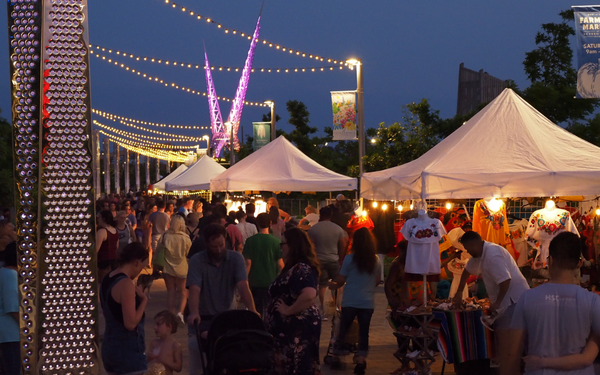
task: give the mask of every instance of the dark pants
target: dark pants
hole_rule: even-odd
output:
[[[340,319],[340,331],[335,343],[343,343],[347,332],[355,318],[357,318],[359,327],[359,332],[358,355],[363,356],[367,355],[369,344],[369,335],[370,323],[374,310],[375,309],[363,309],[351,307],[342,307]]]
[[[268,288],[256,288],[252,287],[254,288],[250,288],[255,304],[256,310],[261,316],[264,319],[266,309],[270,301],[270,297],[268,293]]]
[[[21,375],[21,367],[20,342],[8,342],[6,343],[0,343],[0,374],[5,375]]]

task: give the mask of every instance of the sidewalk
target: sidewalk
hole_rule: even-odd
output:
[[[370,350],[367,362],[367,374],[386,375],[400,366],[398,361],[393,355],[397,347],[396,340],[385,318],[387,304],[382,285],[376,291],[376,308],[371,322],[370,335]],[[155,315],[166,308],[167,304],[166,288],[163,279],[155,281],[151,289],[151,297],[146,309],[145,329],[147,346],[155,336],[153,328]],[[333,375],[352,374],[354,367],[351,356],[341,358],[345,365],[341,370],[331,370],[329,366],[322,362],[327,350],[331,334],[331,321],[332,311],[328,311],[327,315],[329,320],[323,322],[321,338],[320,357],[323,375]],[[181,344],[183,355],[183,369],[180,374],[187,375],[189,363],[187,340],[187,327],[180,325],[174,337]],[[441,374],[442,365],[437,354],[437,361],[432,368],[434,375]],[[453,365],[446,365],[444,374],[454,375]],[[101,369],[100,374],[105,375],[105,370]]]

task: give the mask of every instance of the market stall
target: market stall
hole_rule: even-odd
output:
[[[585,141],[554,124],[508,88],[503,93],[457,130],[417,160],[386,170],[364,174],[361,178],[361,197],[373,200],[419,200],[423,202],[418,218],[407,220],[400,232],[408,241],[407,268],[414,268],[419,275],[426,275],[428,282],[433,269],[439,267],[438,242],[443,244],[446,230],[427,211],[426,200],[445,199],[460,199],[473,201],[469,207],[472,227],[484,240],[498,244],[506,248],[516,261],[519,256],[518,244],[522,251],[534,250],[531,268],[544,271],[548,243],[560,232],[567,231],[579,234],[568,207],[558,208],[551,199],[529,215],[515,219],[527,219],[523,224],[518,220],[509,226],[509,211],[505,201],[498,198],[541,197],[591,195],[600,193],[600,148]],[[484,332],[478,318],[472,319],[473,314],[481,316],[483,308],[476,308],[476,313],[450,306],[446,312],[437,312],[442,328],[438,340],[447,361],[457,363],[488,359],[494,351],[491,331]],[[437,257],[435,267],[419,271],[419,261],[411,265],[411,249],[422,248],[427,245],[430,252],[429,262]],[[485,351],[472,351],[470,342],[486,342]],[[523,241],[515,241],[517,231],[530,246],[522,250]],[[421,314],[435,314],[430,304]],[[460,341],[451,342],[451,337],[463,337]],[[429,226],[420,228],[418,223],[425,223]],[[433,229],[430,235],[426,228]]]
[[[280,137],[240,161],[221,174],[211,179],[209,188],[213,191],[272,191],[276,192],[287,191],[313,192],[355,190],[357,186],[357,179],[345,176],[332,171],[322,166],[304,154],[284,137]]]
[[[179,167],[165,177],[163,178],[159,181],[152,185],[153,191],[158,192],[165,192],[166,190],[166,183],[176,178],[188,169],[188,168],[185,164],[181,164]]]
[[[209,156],[205,155],[191,166],[183,173],[171,180],[166,182],[166,191],[171,192],[176,191],[180,192],[187,191],[193,191],[210,190],[210,180],[215,177],[224,172],[226,169]]]

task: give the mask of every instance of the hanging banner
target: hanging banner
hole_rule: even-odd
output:
[[[253,150],[256,151],[266,145],[270,142],[270,134],[271,122],[253,122]]]
[[[332,100],[333,122],[333,141],[352,140],[357,140],[356,111],[356,91],[332,91],[331,94]]]
[[[577,98],[600,98],[600,6],[573,6],[576,33],[577,39],[576,43],[577,51]]]

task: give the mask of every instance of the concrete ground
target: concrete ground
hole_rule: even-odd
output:
[[[393,355],[397,347],[396,340],[385,318],[387,304],[382,285],[376,290],[376,308],[371,322],[370,335],[370,351],[367,360],[367,374],[387,375],[399,367],[399,362]],[[155,336],[153,329],[153,317],[160,311],[166,309],[167,303],[166,287],[163,280],[156,280],[151,289],[151,296],[146,311],[146,339],[147,345]],[[332,309],[328,309],[326,316],[330,319],[323,322],[322,328],[320,352],[322,375],[331,375],[352,374],[354,367],[351,356],[343,357],[344,365],[341,370],[331,370],[329,366],[322,362],[327,350],[331,334],[331,318],[333,313]],[[181,325],[174,336],[182,346],[183,358],[183,369],[181,374],[187,375],[189,363],[187,343],[187,327]],[[435,356],[437,360],[432,367],[434,375],[442,374],[442,365],[439,354]],[[446,365],[444,374],[454,374],[454,369],[452,365]],[[100,374],[105,374],[103,368]]]

